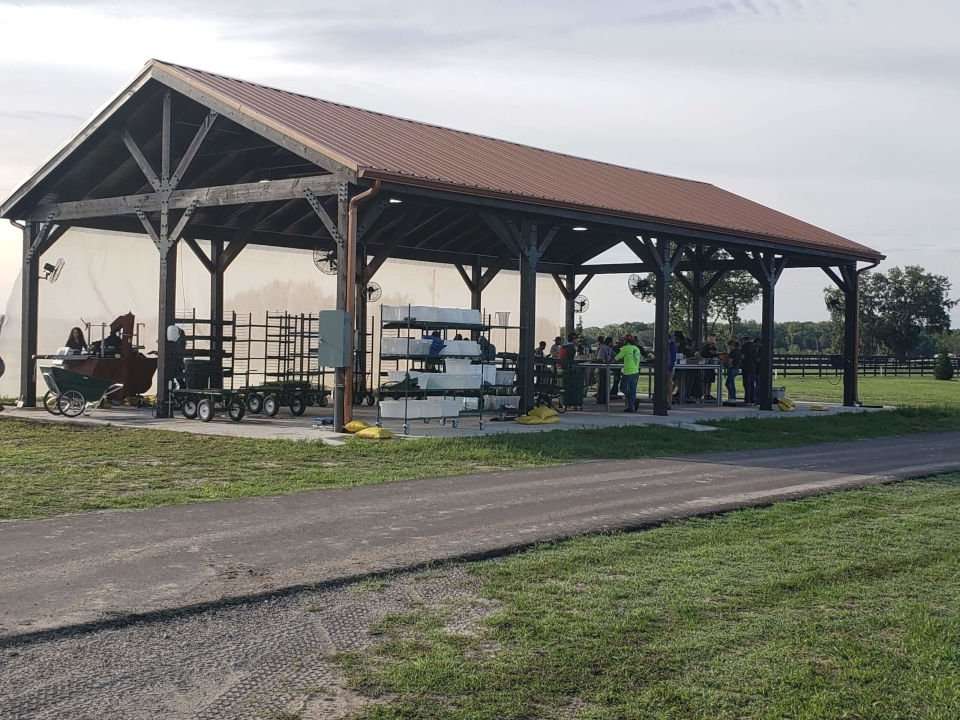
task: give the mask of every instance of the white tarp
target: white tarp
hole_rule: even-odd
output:
[[[40,281],[38,353],[46,354],[62,346],[71,328],[85,320],[98,324],[132,311],[143,325],[140,336],[148,352],[156,349],[157,328],[158,258],[153,244],[144,236],[77,230],[68,231],[41,260],[41,264],[63,257],[67,264],[55,285]],[[225,309],[262,316],[268,310],[307,313],[335,307],[335,279],[316,270],[309,252],[249,246],[240,254],[227,271],[225,282]],[[382,303],[389,305],[415,304],[454,307],[469,306],[469,293],[455,268],[391,260],[377,273],[375,280],[383,289]],[[20,324],[20,278],[6,290],[5,321],[0,331],[0,354],[7,369],[0,381],[0,397],[17,397],[19,388]],[[209,275],[186,245],[181,243],[176,297],[179,314],[195,308],[199,316],[206,316],[209,308]],[[538,282],[537,338],[551,342],[563,321],[563,300],[551,278],[542,276]],[[516,272],[501,272],[484,291],[485,312],[510,311],[510,325],[518,324],[519,278]],[[517,334],[494,331],[492,339],[498,350],[516,351]],[[378,316],[378,305],[370,305],[369,314]]]

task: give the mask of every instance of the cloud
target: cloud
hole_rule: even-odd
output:
[[[946,0],[844,2],[840,0],[635,0],[597,4],[559,0],[467,3],[446,1],[333,3],[314,0],[275,0],[268,8],[251,0],[168,0],[163,3],[73,1],[2,4],[0,15],[19,28],[0,47],[0,61],[8,71],[0,75],[0,187],[13,188],[153,56],[382,111],[656,171],[709,180],[888,252],[894,265],[910,262],[918,240],[928,243],[919,261],[960,281],[959,231],[952,219],[960,146],[956,141],[955,118],[960,116],[960,45],[955,40],[960,4]],[[821,277],[788,273],[777,306],[781,320],[821,311]],[[610,290],[592,289],[593,313],[620,320],[632,313],[618,281]],[[0,297],[6,271],[19,265],[19,235],[0,225]],[[57,51],[36,53],[36,37]]]
[[[42,110],[0,110],[0,120],[24,121],[28,122],[48,120],[76,122],[85,120],[85,116],[74,113],[46,111]]]

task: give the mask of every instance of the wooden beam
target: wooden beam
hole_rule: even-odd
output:
[[[148,235],[152,240],[159,252],[163,253],[163,244],[160,235],[154,227],[153,224],[143,211],[137,211],[137,216]]]
[[[172,92],[168,89],[164,92],[162,104],[161,147],[161,173],[160,177],[161,185],[164,189],[168,189],[170,185],[171,150],[172,140]]]
[[[342,243],[342,238],[337,224],[330,215],[317,196],[309,187],[304,193],[306,199],[315,213],[319,218],[330,236],[338,245]]]
[[[437,188],[421,187],[384,180],[383,192],[396,192],[452,202],[465,207],[477,207],[485,214],[492,215],[496,212],[527,212],[541,217],[546,215],[552,220],[563,218],[578,222],[597,224],[624,232],[625,238],[633,236],[629,233],[646,234],[652,237],[667,236],[690,242],[696,241],[714,244],[720,247],[763,248],[780,253],[832,259],[838,264],[867,258],[863,256],[812,247],[803,247],[765,236],[746,233],[736,234],[732,231],[727,232],[654,220],[610,215],[587,210],[579,210],[508,199],[465,194]],[[374,173],[366,173],[369,178]]]
[[[53,226],[51,230],[46,235],[45,239],[36,245],[35,251],[38,256],[43,254],[49,250],[69,228],[69,226],[57,224]]]
[[[374,203],[364,206],[361,211],[357,229],[357,237],[358,241],[362,241],[381,217],[383,213],[390,204],[388,198],[380,196]]]
[[[519,233],[514,225],[506,221],[497,214],[488,212],[480,212],[481,219],[488,225],[495,235],[508,250],[516,254],[516,258],[523,255],[520,243]]]
[[[343,180],[331,175],[324,175],[192,189],[176,190],[169,194],[168,209],[184,209],[194,204],[198,207],[215,207],[270,202],[303,198],[307,190],[317,196],[336,194],[336,187]],[[48,204],[39,206],[30,214],[31,221],[44,220],[52,217],[58,221],[135,214],[139,210],[143,212],[155,212],[160,210],[165,194],[159,192],[117,197]]]
[[[480,284],[480,290],[483,291],[500,271],[501,267],[491,266],[493,267],[488,267],[481,277]]]
[[[183,212],[168,239],[168,243],[175,243],[179,241],[186,226],[196,209],[196,205],[189,205]]]
[[[588,284],[594,278],[594,274],[588,274],[576,287],[574,293],[574,298],[581,294]]]
[[[440,210],[435,212],[420,222],[412,228],[403,232],[402,237],[407,238],[412,236],[433,222],[444,214],[447,210]],[[416,247],[420,247],[419,241]]]
[[[448,233],[459,225],[463,223],[466,218],[462,217],[458,217],[451,220],[421,240],[421,245],[425,245],[435,238],[441,237]],[[469,233],[459,233],[444,241],[438,247],[438,249],[445,249],[459,239]],[[470,229],[475,231],[475,228]]]
[[[703,286],[703,290],[704,294],[708,294],[718,282],[719,282],[726,276],[729,271],[725,270],[719,270],[714,273],[709,280],[706,281]]]
[[[462,264],[456,263],[455,267],[469,290],[472,292],[476,289],[473,280],[467,272],[465,268]]]
[[[692,281],[684,275],[681,271],[678,270],[674,272],[674,277],[681,282],[682,285],[693,295],[697,292]]]
[[[246,240],[232,240],[224,250],[221,256],[221,270],[225,271],[245,247],[248,244]]]
[[[213,262],[200,247],[194,238],[185,236],[184,241],[208,272],[212,274],[217,269]]]
[[[842,292],[847,292],[847,283],[830,267],[824,265],[821,269],[835,284]]]
[[[553,242],[559,233],[559,226],[552,226],[538,244],[538,250],[541,257]]]
[[[173,190],[177,187],[186,173],[205,139],[212,128],[217,117],[217,112],[210,111],[204,119],[181,158],[169,181],[169,185]]]
[[[121,137],[125,145],[133,158],[154,190],[159,192],[162,186],[160,180],[147,159],[139,147],[126,128],[121,131]],[[37,210],[30,215],[33,219],[37,214]],[[85,217],[87,216],[81,215],[77,217]]]
[[[552,273],[551,275],[565,300],[570,300],[573,298],[569,296],[569,291],[566,285],[565,278],[561,277],[561,275],[557,273]]]
[[[435,247],[436,249],[443,250],[473,241],[473,237],[479,233],[485,233],[485,243],[489,243],[490,239],[496,241],[495,237],[490,238],[490,229],[484,224],[475,222],[452,235]]]

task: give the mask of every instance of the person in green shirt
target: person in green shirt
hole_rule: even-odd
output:
[[[627,335],[621,348],[615,357],[615,361],[623,361],[621,388],[624,394],[626,404],[624,412],[637,412],[637,400],[636,395],[642,354],[632,335]]]

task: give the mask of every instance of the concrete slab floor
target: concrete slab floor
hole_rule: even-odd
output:
[[[641,408],[639,414],[624,413],[621,405],[611,404],[609,411],[599,405],[586,405],[582,411],[569,411],[561,415],[558,423],[538,426],[521,425],[510,420],[497,421],[491,416],[484,416],[482,429],[476,416],[461,417],[456,428],[450,422],[410,420],[406,437],[468,437],[507,433],[520,433],[648,425],[662,425],[697,431],[706,429],[704,422],[762,417],[766,418],[824,416],[850,412],[868,412],[878,410],[874,408],[849,408],[837,405],[798,403],[794,412],[761,411],[754,407],[679,406],[673,408],[667,417],[654,416],[649,406]],[[124,407],[98,409],[87,415],[73,419],[52,415],[41,409],[20,409],[5,407],[2,416],[39,421],[60,422],[145,429],[156,429],[216,436],[305,441],[319,441],[339,446],[348,436],[321,424],[332,417],[332,408],[309,408],[302,417],[293,417],[285,408],[274,418],[259,415],[248,415],[237,424],[222,415],[207,423],[176,416],[164,419],[155,418],[151,409]],[[354,417],[372,425],[377,421],[376,407],[355,407]],[[385,420],[382,425],[404,436],[401,420]]]

